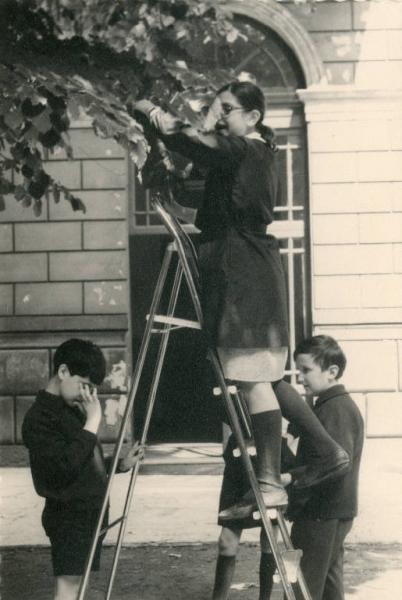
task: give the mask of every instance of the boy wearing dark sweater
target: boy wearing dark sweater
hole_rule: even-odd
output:
[[[105,459],[97,435],[102,413],[96,389],[103,381],[106,367],[104,357],[100,349],[89,340],[71,339],[58,346],[53,361],[54,367],[53,374],[45,390],[40,390],[34,403],[25,416],[22,428],[23,440],[29,451],[31,471],[36,492],[46,499],[42,517],[42,524],[50,540],[53,570],[55,578],[54,600],[75,600],[107,484],[107,471],[110,460]],[[119,460],[118,471],[123,472],[132,468],[141,456],[139,445],[135,443],[125,458]],[[92,569],[98,571],[102,540],[99,540]],[[104,525],[108,522],[106,514]]]
[[[364,435],[364,423],[359,410],[339,380],[343,373],[346,365],[346,358],[338,343],[329,336],[320,335],[302,341],[296,348],[294,355],[299,373],[299,382],[303,384],[307,394],[315,397],[313,410],[332,438],[346,450],[350,458],[350,463],[346,473],[336,479],[322,483],[305,491],[299,491],[290,485],[288,517],[293,521],[291,536],[294,547],[302,549],[301,568],[313,600],[344,600],[343,571],[344,540],[352,528],[353,520],[357,513],[358,480]],[[311,461],[312,453],[311,443],[307,437],[301,436],[296,458],[297,467],[289,474],[285,475],[285,485],[292,479],[298,478],[305,467]],[[297,585],[295,589],[296,599],[303,598]]]

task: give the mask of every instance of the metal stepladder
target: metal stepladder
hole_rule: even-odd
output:
[[[156,196],[153,200],[154,208],[173,239],[166,250],[155,289],[138,356],[127,401],[114,451],[102,506],[94,533],[79,591],[78,600],[84,600],[97,544],[99,537],[114,526],[119,526],[112,565],[108,580],[105,600],[110,600],[130,507],[140,466],[140,461],[132,468],[122,515],[102,530],[102,524],[108,505],[114,477],[130,418],[134,413],[136,397],[148,349],[153,335],[160,335],[158,352],[148,396],[144,423],[142,429],[140,444],[145,445],[147,438],[162,368],[171,331],[182,328],[198,329],[203,336],[203,318],[199,293],[200,289],[197,256],[192,242],[168,207],[160,198]],[[244,434],[251,436],[248,420],[248,415],[243,402],[236,390],[227,385],[216,349],[207,344],[207,356],[215,376],[219,392],[222,398],[231,429],[235,436],[239,452],[256,501],[256,510],[255,517],[261,519],[261,525],[264,529],[276,562],[277,572],[287,600],[295,600],[295,594],[291,583],[297,580],[304,600],[312,600],[301,572],[295,565],[300,559],[300,552],[293,549],[282,511],[278,509],[267,509],[260,491]],[[187,285],[197,320],[192,321],[176,317],[175,310],[183,278]],[[177,254],[177,263],[171,288],[166,314],[162,315],[158,313],[168,273],[173,259]],[[284,552],[280,548],[277,539],[278,532],[281,536]]]

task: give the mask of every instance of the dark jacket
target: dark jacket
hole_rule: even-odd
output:
[[[101,507],[107,480],[106,466],[101,446],[95,434],[83,429],[85,417],[78,409],[69,407],[62,398],[42,390],[25,416],[22,428],[22,436],[29,453],[32,476],[36,492],[47,499],[67,504],[72,510],[78,510]]]
[[[203,207],[198,212],[196,224],[201,230],[201,241],[207,241],[224,236],[229,228],[250,232],[265,233],[265,229],[273,220],[273,212],[275,205],[279,203],[281,191],[279,177],[274,153],[269,146],[260,139],[245,138],[231,135],[215,134],[199,137],[188,136],[185,129],[180,133],[162,136],[164,143],[169,147],[193,160],[197,165],[207,169]]]
[[[358,506],[358,478],[364,438],[364,423],[360,412],[355,403],[342,385],[339,384],[328,389],[319,396],[313,408],[314,412],[332,438],[346,450],[350,458],[350,465],[346,474],[330,482],[325,482],[308,490],[307,495],[307,501],[302,509],[297,512],[297,518],[326,519],[350,519],[356,517]],[[307,437],[301,437],[296,458],[298,465],[304,465],[309,464],[315,455]],[[296,513],[292,508],[292,494],[291,492],[289,512],[290,516]],[[295,494],[293,500],[295,506],[299,496]]]
[[[181,132],[170,135],[160,135],[167,147],[188,157],[197,165],[207,169],[203,204],[198,213],[196,223],[200,230],[199,258],[202,288],[202,305],[206,329],[210,334],[213,345],[227,347],[283,347],[288,345],[287,303],[285,282],[277,239],[267,234],[266,229],[273,219],[275,205],[280,203],[280,188],[279,175],[274,152],[264,140],[219,134],[199,135],[184,128]]]

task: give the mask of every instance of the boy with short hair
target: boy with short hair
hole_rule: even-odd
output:
[[[42,524],[50,540],[53,570],[55,578],[55,600],[76,600],[79,587],[107,483],[107,468],[110,461],[104,459],[102,449],[97,437],[97,433],[102,417],[102,412],[96,389],[105,377],[106,365],[104,357],[99,347],[89,341],[80,339],[70,339],[59,346],[53,358],[53,374],[45,390],[39,391],[34,403],[25,416],[22,428],[23,440],[29,451],[31,471],[36,492],[46,499],[42,517]],[[125,458],[119,461],[118,472],[130,470],[142,455],[142,449],[135,443]],[[92,569],[98,571],[102,539],[98,543]],[[106,514],[104,526],[108,523]]]
[[[322,483],[305,491],[298,491],[291,486],[288,516],[293,522],[291,536],[294,547],[302,549],[301,568],[313,600],[344,600],[343,571],[344,541],[352,526],[353,520],[357,513],[358,495],[358,478],[364,438],[364,424],[360,411],[339,380],[343,373],[346,365],[346,357],[337,342],[331,336],[319,335],[302,341],[295,350],[294,356],[299,373],[299,382],[303,384],[306,392],[316,398],[313,409],[316,415],[333,439],[349,453],[350,463],[347,471],[336,479]],[[309,463],[312,451],[310,440],[305,436],[301,436],[296,458],[298,466],[285,477],[286,483],[299,476],[305,465]],[[302,597],[297,584],[295,590],[297,600]]]

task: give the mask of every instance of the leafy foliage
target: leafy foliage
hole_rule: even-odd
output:
[[[214,56],[236,39],[238,32],[222,2],[189,0],[85,0],[3,0],[0,4],[0,148],[0,210],[4,208],[4,195],[12,193],[24,206],[32,206],[35,214],[40,214],[43,196],[51,194],[57,203],[62,195],[70,202],[73,210],[84,210],[83,203],[46,172],[45,162],[53,152],[62,150],[68,158],[72,158],[72,150],[68,133],[71,118],[89,117],[97,136],[115,139],[124,146],[139,167],[144,164],[149,148],[141,125],[136,121],[130,108],[136,99],[147,97],[169,105],[186,117],[194,120],[211,90],[229,79],[231,74],[221,72],[211,60],[206,60],[206,48]]]

